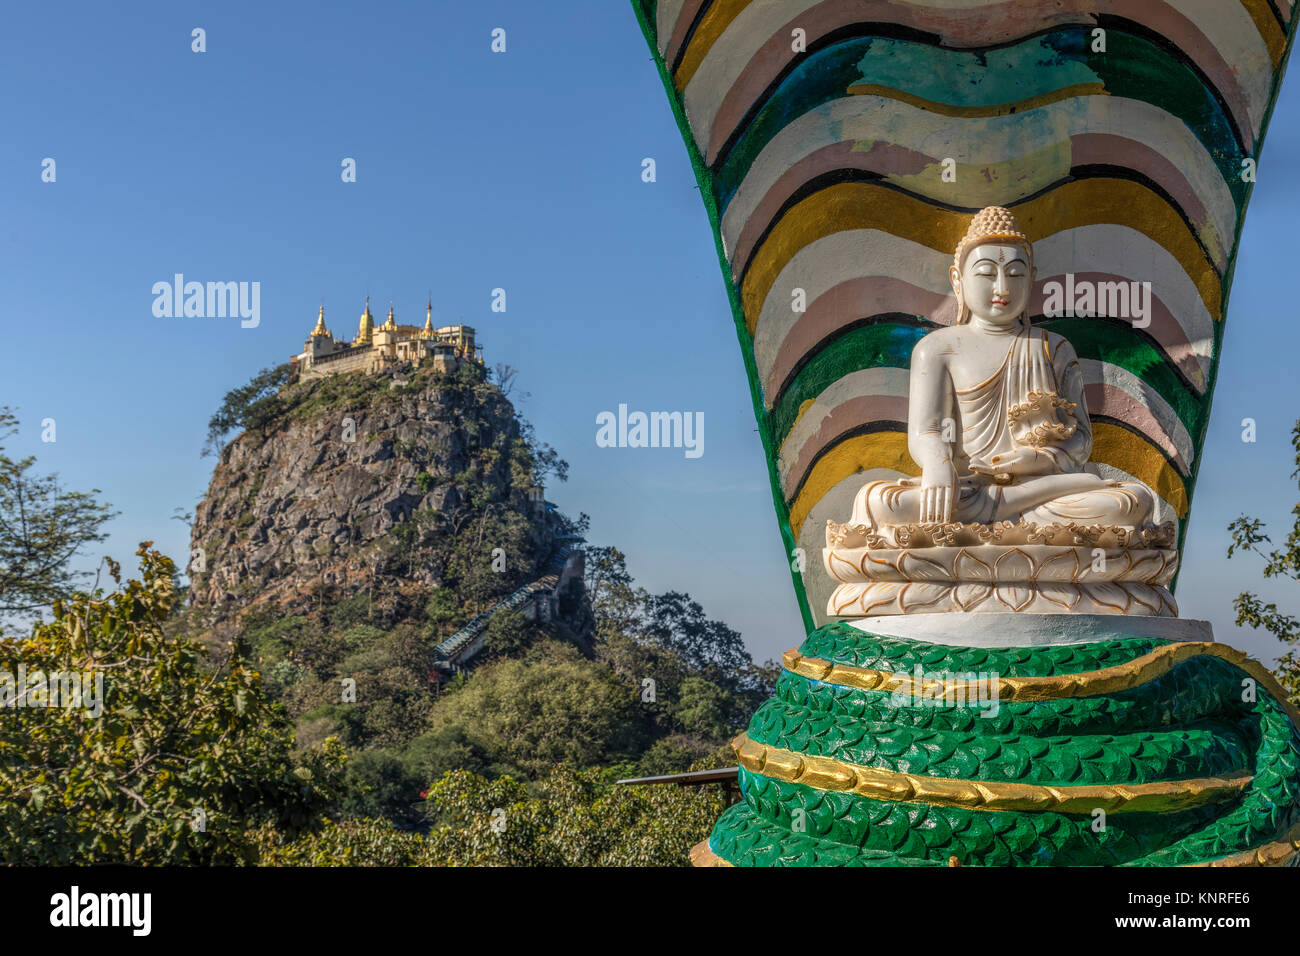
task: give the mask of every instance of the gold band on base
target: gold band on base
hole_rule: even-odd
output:
[[[701,868],[708,867],[733,867],[734,865],[720,857],[712,851],[707,840],[693,846],[689,852],[690,862],[693,867]]]
[[[1117,693],[1155,680],[1185,661],[1198,656],[1210,656],[1224,660],[1244,671],[1260,683],[1285,710],[1294,722],[1300,725],[1300,710],[1290,703],[1286,692],[1267,669],[1243,652],[1224,644],[1213,642],[1179,642],[1161,646],[1124,664],[1080,673],[1050,676],[997,678],[998,700],[1023,702],[1086,697]],[[781,658],[785,669],[801,676],[826,683],[884,692],[899,692],[919,697],[939,695],[960,700],[976,700],[978,693],[989,694],[987,683],[977,684],[955,680],[923,680],[918,684],[908,672],[897,673],[841,664],[815,657],[804,657],[796,648],[785,651]]]
[[[1230,775],[1127,785],[1074,785],[1056,786],[996,781],[983,781],[923,776],[864,766],[825,757],[800,754],[793,751],[759,744],[743,732],[731,743],[743,768],[770,778],[829,791],[851,793],[876,800],[914,802],[992,811],[1046,811],[1087,815],[1099,808],[1108,812],[1156,811],[1170,812],[1235,798],[1251,783],[1252,775],[1244,771]]]

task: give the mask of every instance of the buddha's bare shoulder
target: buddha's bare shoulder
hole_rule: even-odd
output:
[[[913,361],[941,360],[958,351],[960,344],[968,332],[967,327],[958,325],[938,328],[923,336],[914,347]]]

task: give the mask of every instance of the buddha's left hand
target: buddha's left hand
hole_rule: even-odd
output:
[[[980,463],[971,463],[971,470],[977,473],[988,475],[996,479],[1000,477],[1004,479],[1017,476],[1029,476],[1055,473],[1059,470],[1055,458],[1051,455],[1032,447],[1020,447],[1011,452],[992,456],[987,465]]]

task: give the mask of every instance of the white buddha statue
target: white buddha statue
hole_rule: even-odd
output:
[[[1044,525],[1071,524],[1137,529],[1150,525],[1157,499],[1141,482],[1107,480],[1082,470],[1091,454],[1092,438],[1079,363],[1073,347],[1062,336],[1030,326],[1026,313],[1035,273],[1032,246],[1012,213],[1001,207],[988,207],[977,214],[957,248],[949,277],[958,302],[958,324],[928,333],[916,346],[911,357],[908,448],[921,470],[921,478],[870,482],[856,495],[851,523],[878,533],[891,526],[956,522],[984,524],[1007,521]]]
[[[1026,313],[1034,278],[1033,247],[1008,209],[990,206],[976,215],[957,249],[949,277],[959,305],[957,324],[931,332],[916,345],[911,358],[908,448],[922,472],[919,478],[869,482],[856,493],[849,523],[828,522],[824,566],[837,585],[826,603],[829,616],[854,617],[942,612],[1078,613],[1177,616],[1177,606],[1167,588],[1179,564],[1173,523],[1153,524],[1157,498],[1142,482],[1107,480],[1085,470],[1093,445],[1078,357],[1064,337],[1030,326]]]

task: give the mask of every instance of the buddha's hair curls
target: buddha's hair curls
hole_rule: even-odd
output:
[[[981,244],[989,243],[1018,245],[1025,250],[1031,271],[1033,267],[1033,254],[1032,243],[1023,231],[1017,218],[1010,210],[999,206],[990,206],[984,208],[973,217],[966,233],[958,244],[954,256],[953,266],[960,275],[967,252]],[[971,312],[960,295],[958,323],[963,323],[969,320]]]

